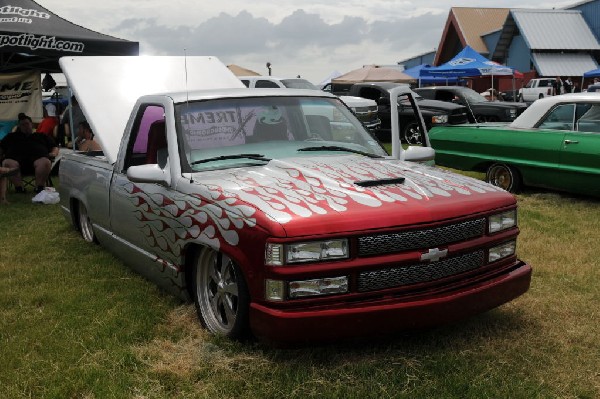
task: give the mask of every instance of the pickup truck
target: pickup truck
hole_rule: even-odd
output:
[[[75,153],[64,156],[59,169],[61,209],[87,242],[98,242],[147,278],[184,299],[193,299],[201,323],[212,333],[236,339],[251,335],[268,342],[328,341],[433,326],[455,321],[495,308],[525,293],[530,285],[531,267],[516,257],[517,207],[515,196],[485,182],[405,159],[428,158],[431,148],[400,146],[397,118],[393,118],[391,157],[337,97],[321,91],[283,89],[247,90],[216,57],[90,57],[62,57],[59,63],[104,151],[96,153]],[[346,132],[336,135],[322,115],[332,110],[344,116],[334,123],[346,123]],[[392,103],[397,103],[398,92],[391,90]]]
[[[523,88],[519,89],[518,100],[521,102],[525,102],[530,103],[542,98],[556,95],[555,83],[556,85],[556,78],[537,78],[535,79],[531,79]]]
[[[370,130],[378,130],[381,126],[381,121],[378,116],[378,104],[373,100],[355,96],[341,95],[337,95],[355,114],[360,121]],[[316,86],[305,79],[299,78],[279,78],[271,76],[243,76],[238,77],[247,88],[289,88],[319,90]]]
[[[391,129],[391,109],[389,101],[389,91],[396,87],[404,93],[410,93],[417,101],[427,129],[429,131],[432,127],[468,123],[468,109],[464,106],[435,100],[425,99],[410,89],[409,85],[401,83],[385,82],[365,82],[363,83],[355,83],[350,86],[337,84],[332,84],[331,88],[334,94],[344,93],[345,95],[356,96],[375,100],[378,105],[378,115],[382,122],[381,127],[376,133],[377,137],[383,141],[389,141]],[[410,144],[422,144],[423,136],[418,124],[418,119],[413,112],[410,104],[405,100],[399,104],[398,113],[400,120],[402,142]]]

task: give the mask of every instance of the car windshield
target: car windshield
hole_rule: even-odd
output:
[[[475,103],[488,102],[488,101],[485,97],[473,90],[468,89],[470,90],[466,90],[462,91],[462,94],[467,102],[471,103]]]
[[[315,85],[308,81],[304,79],[283,79],[281,81],[285,87],[289,88],[298,89],[303,89],[318,90],[318,89]]]
[[[246,97],[199,101],[177,104],[176,108],[178,136],[182,153],[182,168],[184,172],[237,167],[265,165],[271,160],[289,157],[303,157],[329,155],[340,156],[346,147],[349,154],[363,154],[367,156],[388,156],[381,146],[348,109],[336,98],[307,97],[299,96],[278,96],[276,97]],[[302,150],[310,146],[312,150]],[[320,148],[316,153],[314,147]]]

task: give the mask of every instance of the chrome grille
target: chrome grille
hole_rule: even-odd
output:
[[[484,218],[459,223],[446,225],[434,228],[421,230],[412,230],[395,233],[360,237],[358,239],[358,256],[365,256],[397,252],[422,248],[432,248],[481,236],[485,233],[485,218]]]
[[[437,262],[425,263],[418,263],[400,267],[390,268],[360,273],[358,280],[358,291],[363,292],[376,290],[432,281],[442,278],[454,275],[475,269],[483,265],[484,257],[484,250],[475,252],[441,260]]]

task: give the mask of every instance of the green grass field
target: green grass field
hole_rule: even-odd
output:
[[[9,195],[10,206],[0,206],[0,398],[588,398],[600,398],[600,261],[598,256],[600,201],[554,193],[529,191],[518,196],[520,224],[519,255],[535,268],[530,291],[516,300],[490,312],[453,325],[415,333],[406,333],[383,339],[355,341],[333,345],[278,349],[254,342],[239,343],[209,336],[199,326],[193,305],[182,303],[131,271],[101,247],[84,242],[61,215],[58,205],[31,205],[31,195]]]

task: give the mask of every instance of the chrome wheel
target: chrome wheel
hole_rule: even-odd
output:
[[[87,210],[84,204],[80,202],[78,205],[78,211],[79,229],[84,240],[88,242],[95,242],[96,240],[91,221],[90,221]]]
[[[502,164],[494,164],[488,168],[486,175],[486,182],[501,188],[505,190],[513,193],[517,192],[520,187],[520,177],[518,171],[513,167],[508,165]]]
[[[409,122],[404,131],[404,140],[407,144],[412,145],[421,145],[423,141],[422,138],[422,134],[418,122]]]
[[[223,335],[234,338],[241,337],[246,330],[249,298],[244,280],[236,264],[226,255],[211,249],[203,249],[196,258],[194,273],[194,298],[198,314],[202,323],[211,333]]]

